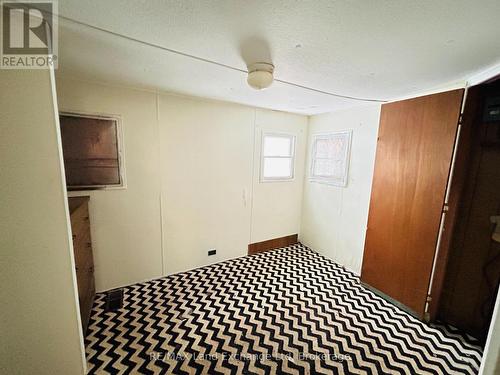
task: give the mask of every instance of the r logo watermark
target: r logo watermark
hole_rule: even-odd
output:
[[[29,1],[19,2],[0,0],[2,26],[0,69],[46,69],[50,67],[57,68],[58,29],[56,20],[57,8],[57,1]]]

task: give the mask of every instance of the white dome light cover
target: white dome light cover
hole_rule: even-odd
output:
[[[267,88],[273,83],[273,79],[274,65],[269,63],[257,62],[259,63],[250,64],[248,67],[248,76],[247,81],[250,86],[255,89],[260,90]]]

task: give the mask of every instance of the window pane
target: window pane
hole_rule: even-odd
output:
[[[316,155],[314,155],[318,158],[330,158],[333,156],[329,146],[329,140],[327,139],[317,139],[316,142],[316,149],[315,147]]]
[[[344,168],[343,167],[343,161],[330,159],[318,159],[314,161],[313,172],[313,176],[322,177],[329,177],[338,178],[342,177]]]
[[[292,143],[293,137],[265,135],[264,140],[263,155],[266,156],[286,156],[284,157],[292,156]]]
[[[348,176],[347,177],[349,160],[348,159],[352,131],[341,131],[336,133],[325,134],[325,133],[314,136],[312,157],[310,174],[313,181],[330,184],[336,186],[346,187]]]
[[[263,171],[263,178],[292,178],[292,158],[277,158],[267,157],[264,158]]]
[[[346,150],[347,144],[347,140],[343,137],[332,136],[328,138],[320,138],[316,140],[316,158],[331,158],[339,160],[344,158]]]

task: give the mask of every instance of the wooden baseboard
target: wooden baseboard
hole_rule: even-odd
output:
[[[265,251],[278,248],[283,247],[289,246],[298,243],[298,234],[291,235],[273,239],[260,242],[254,243],[248,245],[248,254],[254,254]]]

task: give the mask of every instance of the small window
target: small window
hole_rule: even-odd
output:
[[[102,117],[60,113],[60,125],[66,181],[67,186],[69,190],[105,188],[110,187],[123,187],[124,183],[121,149],[120,144],[120,132],[119,119],[110,117]]]
[[[290,180],[293,179],[294,165],[295,141],[295,136],[286,134],[276,134],[264,133],[262,140],[261,175],[261,182]]]
[[[352,131],[344,131],[335,133],[319,134],[313,135],[310,180],[318,182],[343,187],[347,186],[349,157]]]

